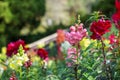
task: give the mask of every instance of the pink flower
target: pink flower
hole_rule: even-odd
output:
[[[68,48],[67,55],[68,55],[67,58],[71,58],[75,59],[76,58],[74,54],[76,54],[76,48]]]
[[[67,66],[69,67],[73,65],[73,63],[74,62],[77,62],[76,61],[77,58],[76,53],[76,48],[69,48],[67,52],[67,58],[65,59],[71,59],[73,61],[73,62],[69,62],[67,62]]]
[[[70,31],[76,31],[76,28],[73,26],[71,26],[70,29]]]
[[[86,35],[87,30],[85,29],[83,29],[83,24],[82,23],[79,25],[71,26],[70,28],[70,32],[66,32],[65,37],[65,38],[69,43],[73,45],[77,43],[79,43],[79,41],[81,41]]]

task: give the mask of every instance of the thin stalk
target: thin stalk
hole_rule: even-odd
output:
[[[22,79],[22,68],[20,66],[18,71],[20,75],[20,80]]]
[[[74,71],[75,69],[75,80],[79,80],[78,77],[78,73],[77,75],[78,69],[78,64],[75,64]]]
[[[107,77],[108,80],[113,80],[111,75],[112,74],[107,72],[111,70],[108,68],[107,69],[106,60],[105,47],[105,45],[101,37],[102,49],[103,59],[104,59],[103,63],[105,68],[105,73]]]
[[[78,77],[78,70],[79,58],[78,60],[79,54],[78,47],[79,43],[76,43],[76,59],[77,61],[74,68],[75,74],[75,80],[79,80]]]
[[[102,47],[102,51],[104,62],[103,62],[106,67],[106,60],[105,49],[104,51],[105,44],[104,44],[102,39],[101,38]]]
[[[118,54],[120,54],[120,31],[119,29],[118,41]]]
[[[29,69],[31,68],[27,68],[27,73],[26,71],[27,74],[26,75],[30,74],[29,73]],[[29,80],[29,76],[27,76],[27,80]]]

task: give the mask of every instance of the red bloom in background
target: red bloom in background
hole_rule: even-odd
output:
[[[25,42],[23,40],[19,40],[15,42],[10,42],[7,46],[7,51],[6,55],[9,57],[10,57],[14,54],[17,54],[17,51],[20,45],[22,45],[24,50],[25,50],[26,52],[27,48],[25,48]]]
[[[43,59],[46,59],[48,57],[48,53],[45,49],[41,48],[40,49],[39,48],[37,52],[38,56],[39,56]]]
[[[110,44],[115,44],[117,41],[116,36],[113,34],[112,34],[109,36]]]
[[[109,29],[111,26],[111,22],[109,20],[105,20],[102,18],[103,19],[100,19],[97,21],[92,22],[91,26],[90,24],[90,30],[93,34],[91,36],[92,39],[98,39],[99,40],[103,34],[107,33],[108,31],[109,33]]]
[[[120,30],[120,1],[118,0],[115,1],[116,11],[117,9],[116,14],[115,12],[112,16],[113,22],[114,22],[116,27]]]
[[[115,2],[115,6],[118,12],[119,10],[120,12],[120,0],[116,0]]]
[[[119,24],[118,26],[115,26],[120,29],[120,17],[120,12],[117,12],[113,14],[112,17],[113,21],[115,24],[115,25]]]

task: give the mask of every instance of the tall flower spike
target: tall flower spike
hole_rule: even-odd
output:
[[[79,24],[75,24],[75,26],[71,26],[70,28],[70,32],[66,32],[65,37],[65,38],[71,45],[75,45],[77,42],[78,44],[80,40],[81,41],[87,34],[86,32],[88,31],[85,29],[83,29],[83,24],[81,23],[78,25]]]
[[[18,51],[19,54],[22,55],[23,55],[25,51],[24,50],[22,45],[20,45]]]
[[[77,21],[79,25],[81,23],[80,16],[79,14],[78,16],[78,20]]]

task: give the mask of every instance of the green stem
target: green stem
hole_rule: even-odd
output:
[[[76,64],[80,63],[79,62],[79,58],[78,60],[79,54],[78,47],[79,43],[77,43],[76,46],[76,51],[77,59],[77,63]]]
[[[21,67],[19,68],[20,80],[22,80],[22,68]]]
[[[106,59],[105,48],[104,50],[105,46],[105,45],[101,37],[102,48],[102,52],[104,61],[103,60],[105,70],[105,74],[106,74],[108,80],[113,80],[110,78],[107,68],[108,70],[106,63]]]
[[[74,68],[75,74],[75,80],[79,80],[78,77],[78,70],[79,58],[79,53],[78,49],[79,51],[78,47],[79,43],[76,43],[76,55],[77,61]]]
[[[120,53],[120,32],[119,30],[118,41],[118,57]]]
[[[105,49],[104,51],[105,44],[104,44],[102,39],[101,38],[102,47],[102,51],[104,62],[103,62],[106,67],[106,60]]]
[[[27,68],[27,73],[26,71],[27,74],[26,75],[30,74],[29,73],[29,69],[31,68]],[[27,80],[29,80],[29,76],[27,76]]]

